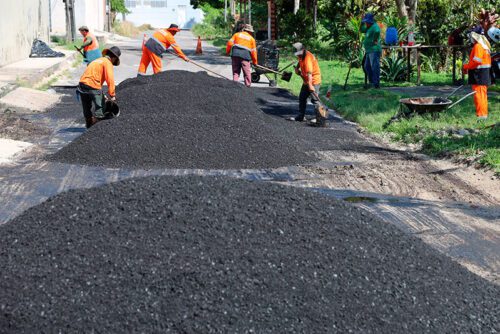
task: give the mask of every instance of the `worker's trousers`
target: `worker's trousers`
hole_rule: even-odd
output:
[[[308,98],[310,97],[311,101],[314,106],[315,110],[317,111],[320,106],[320,102],[318,98],[309,91],[308,85],[304,84],[303,83],[299,96],[299,113],[298,120],[303,120],[305,116],[305,114],[307,103]],[[315,92],[319,95],[320,85],[318,84],[319,85],[314,85]]]
[[[142,55],[138,71],[139,74],[144,75],[145,75],[148,67],[151,62],[152,66],[154,74],[161,72],[162,68],[162,58],[157,55],[144,46],[142,48]]]
[[[474,102],[476,109],[476,113],[477,117],[481,117],[484,118],[488,116],[488,105],[487,90],[487,86],[485,85],[472,85],[472,90],[476,92],[476,94],[474,94]]]
[[[94,116],[98,118],[105,118],[105,111],[104,109],[105,105],[104,94],[101,90],[97,90],[82,83],[79,83],[77,90],[79,94],[82,103],[84,118],[88,119]],[[94,113],[92,112],[92,108],[93,104],[95,107]]]
[[[371,52],[366,54],[366,57],[364,65],[365,70],[367,74],[369,83],[375,88],[379,88],[380,86],[380,60],[381,52]]]
[[[238,82],[239,80],[241,71],[243,71],[245,85],[248,87],[252,86],[251,85],[251,62],[242,58],[238,57],[232,57],[232,63],[233,81],[234,81]]]

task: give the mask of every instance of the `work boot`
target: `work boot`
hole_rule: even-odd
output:
[[[92,117],[86,119],[86,126],[87,130],[89,128],[98,122],[98,119],[96,117],[92,116]]]
[[[305,120],[304,116],[297,116],[295,117],[291,117],[287,119],[291,121],[303,122]]]

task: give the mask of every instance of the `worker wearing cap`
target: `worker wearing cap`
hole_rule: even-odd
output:
[[[250,34],[254,32],[252,25],[245,24],[242,31],[235,33],[227,43],[226,49],[226,53],[231,56],[232,62],[233,81],[239,81],[241,71],[243,70],[244,80],[246,86],[251,87],[251,63],[257,64],[257,57],[256,42],[252,35]]]
[[[381,55],[380,34],[380,28],[376,22],[372,13],[366,13],[362,20],[361,32],[366,34],[363,44],[366,54],[366,59],[363,65],[368,77],[369,83],[375,88],[380,88],[380,59]]]
[[[92,61],[101,57],[101,53],[99,49],[99,44],[97,39],[94,34],[90,33],[88,26],[83,26],[79,28],[79,31],[84,38],[82,46],[80,48],[76,48],[81,52],[83,48],[84,62],[88,64],[92,62]]]
[[[98,121],[106,118],[104,107],[105,97],[102,88],[105,81],[108,86],[108,94],[111,100],[115,102],[115,87],[113,66],[119,66],[121,51],[117,46],[102,50],[102,57],[91,62],[81,77],[76,93],[80,96],[83,108],[83,112],[86,122],[86,127],[89,128]],[[92,112],[92,105],[96,106],[93,114]]]
[[[145,75],[148,67],[151,62],[154,74],[161,72],[162,68],[162,54],[166,52],[169,47],[172,47],[173,49],[179,57],[188,62],[189,60],[185,55],[182,50],[177,44],[174,37],[176,33],[180,31],[179,27],[175,24],[171,24],[169,28],[165,29],[160,29],[154,32],[152,36],[145,41],[142,48],[142,56],[137,74]]]
[[[299,42],[294,44],[295,54],[298,59],[298,63],[295,69],[296,74],[301,76],[303,81],[299,96],[299,115],[289,120],[301,121],[305,121],[305,115],[307,100],[310,97],[316,112],[316,117],[318,117],[318,112],[320,105],[319,96],[319,92],[321,81],[321,75],[318,62],[314,55],[306,49],[302,43]]]
[[[469,62],[463,65],[463,69],[464,73],[468,73],[468,81],[472,86],[472,90],[475,91],[474,102],[478,119],[486,119],[488,115],[487,85],[491,85],[491,77],[490,73],[491,67],[490,44],[484,35],[480,35],[474,31],[470,33],[471,42],[473,43],[473,47],[469,57]]]

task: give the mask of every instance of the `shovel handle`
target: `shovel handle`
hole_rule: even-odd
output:
[[[451,109],[454,106],[462,101],[466,98],[470,96],[475,94],[476,92],[474,91],[472,92],[471,92],[461,98],[449,106],[448,107],[447,109]]]
[[[222,75],[207,68],[194,61],[190,59],[189,62],[205,70],[206,71],[218,76],[227,80],[231,80],[230,79]],[[180,56],[173,52],[169,50],[165,50],[168,51],[166,52],[180,58]]]
[[[253,66],[264,70],[268,71],[272,73],[281,75],[281,72],[276,71],[271,69],[257,64],[253,64]]]
[[[450,94],[445,97],[445,99],[447,99],[453,95],[462,88],[464,87],[464,85],[460,85],[459,87],[453,90]]]
[[[84,53],[81,51],[81,49],[76,46],[74,46],[75,49],[84,57],[85,57]]]

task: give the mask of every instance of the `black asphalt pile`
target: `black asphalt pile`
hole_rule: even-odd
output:
[[[215,169],[280,167],[315,161],[315,158],[296,147],[288,134],[282,131],[275,131],[276,124],[268,121],[273,118],[264,114],[255,103],[255,99],[251,91],[231,81],[215,78],[203,73],[194,73],[182,71],[169,71],[156,75],[129,79],[120,84],[117,90],[117,96],[120,106],[121,116],[114,120],[99,123],[77,139],[50,158],[57,161],[114,167],[217,168]]]
[[[0,332],[5,333],[217,333],[492,333],[500,330],[500,288],[471,273],[418,240],[404,234],[391,225],[378,221],[366,212],[322,195],[291,187],[229,179],[192,177],[155,177],[125,181],[96,188],[63,193],[28,211],[0,228]]]

